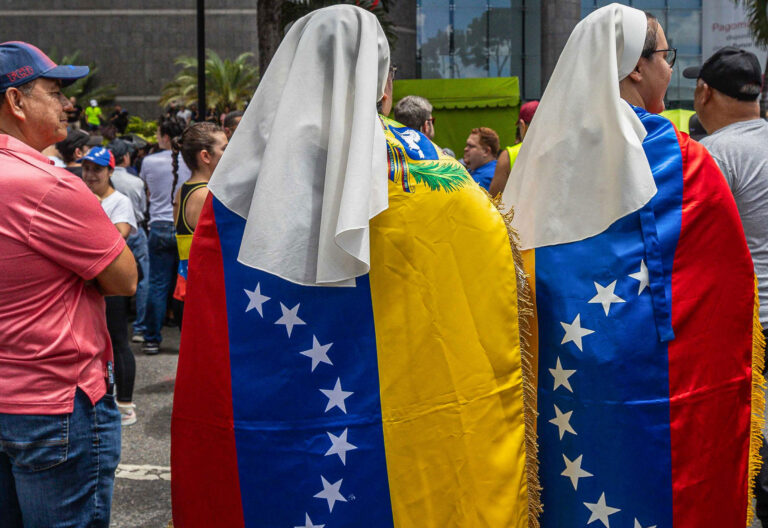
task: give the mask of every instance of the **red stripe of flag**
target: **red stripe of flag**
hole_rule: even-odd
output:
[[[173,408],[171,460],[173,519],[178,528],[243,527],[244,523],[239,482],[234,429],[225,287],[222,253],[212,203],[212,196],[209,193],[198,223],[190,255],[187,293]],[[207,380],[205,387],[196,386],[196,380]],[[216,330],[201,336],[200,328]]]
[[[750,434],[751,370],[745,365],[751,365],[754,277],[752,263],[744,237],[733,236],[742,230],[734,199],[717,165],[702,146],[678,132],[683,158],[683,195],[681,231],[674,259],[672,279],[672,322],[676,337],[669,345],[669,366],[674,528],[698,528],[703,527],[736,528],[746,525],[748,453]]]

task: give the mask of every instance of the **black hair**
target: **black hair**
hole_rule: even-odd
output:
[[[235,119],[243,116],[244,112],[242,111],[232,111],[227,113],[224,120],[223,125],[226,128],[231,129],[235,124]]]
[[[649,59],[656,50],[657,46],[657,37],[659,26],[658,19],[652,14],[648,12],[645,12],[647,20],[647,28],[646,35],[641,55],[641,57]]]
[[[183,125],[181,124],[175,119],[166,119],[162,120],[159,126],[159,135],[163,136],[167,136],[171,138],[177,137],[182,134],[183,130]]]
[[[89,134],[82,130],[70,129],[65,139],[55,144],[65,163],[73,163],[77,161],[75,154],[76,149],[84,147],[88,143],[91,138]]]
[[[222,127],[210,122],[200,122],[188,126],[182,133],[171,140],[172,152],[173,183],[171,189],[171,201],[173,205],[175,202],[174,192],[178,181],[178,168],[179,166],[178,157],[180,153],[186,165],[193,171],[199,169],[198,164],[197,153],[205,150],[211,152],[215,143],[215,135],[219,133],[224,133]]]

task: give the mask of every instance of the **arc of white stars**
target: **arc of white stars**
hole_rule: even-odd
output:
[[[649,286],[649,276],[648,269],[644,261],[645,260],[641,260],[640,266],[640,270],[638,272],[627,275],[633,279],[639,281],[638,292],[638,296],[642,293],[645,288]]]
[[[324,528],[324,524],[317,525],[313,524],[308,514],[306,512],[305,515],[305,524],[301,526],[296,526],[293,528]]]
[[[330,513],[332,511],[336,501],[347,502],[347,499],[340,493],[340,489],[343,479],[340,479],[336,482],[332,484],[327,481],[322,475],[321,478],[323,490],[314,495],[315,498],[327,500]]]
[[[320,363],[324,363],[330,365],[334,365],[328,356],[328,351],[334,343],[329,343],[321,346],[315,335],[313,335],[313,344],[311,349],[300,352],[301,355],[311,358],[311,371],[313,372]]]
[[[306,323],[298,317],[298,311],[301,303],[296,303],[298,304],[289,310],[281,301],[280,306],[283,315],[273,324],[280,324],[285,325],[285,327],[289,338],[290,337],[294,326],[299,325],[305,325]]]
[[[555,369],[549,367],[549,371],[554,378],[554,386],[553,391],[557,390],[561,386],[573,393],[573,390],[568,379],[577,371],[574,369],[563,369],[561,363],[560,359],[558,356]]]
[[[613,303],[624,303],[625,300],[616,295],[614,292],[617,282],[615,279],[612,283],[605,287],[596,282],[593,282],[597,292],[595,296],[587,302],[590,303],[597,303],[602,304],[606,317],[609,313],[610,308]]]
[[[346,427],[342,434],[338,437],[329,432],[326,433],[331,441],[332,445],[325,454],[326,457],[334,454],[338,455],[344,465],[346,464],[346,452],[348,451],[357,449],[357,447],[347,441],[348,429]]]
[[[563,322],[560,323],[565,331],[565,334],[561,343],[561,344],[565,344],[569,342],[573,342],[578,347],[580,351],[583,351],[582,344],[582,338],[587,335],[594,333],[593,330],[582,327],[580,321],[580,314],[577,314],[573,322],[570,324]]]
[[[256,288],[252,291],[245,289],[244,290],[249,299],[248,304],[245,311],[247,312],[251,310],[256,309],[260,316],[263,318],[263,304],[272,298],[262,295],[260,288],[260,283],[257,283]]]
[[[591,515],[587,523],[588,524],[600,520],[606,528],[610,528],[609,516],[621,511],[620,509],[607,506],[604,491],[597,502],[598,503],[590,503],[584,502],[583,504],[591,511]]]
[[[643,528],[637,519],[635,517],[634,522],[634,528]],[[658,528],[656,527],[658,526],[655,525],[647,527],[648,528]]]
[[[327,412],[335,407],[339,408],[346,414],[345,400],[355,392],[342,390],[340,378],[337,378],[337,381],[333,389],[319,389],[329,400],[325,409],[325,412]]]
[[[585,478],[594,476],[594,475],[582,469],[581,465],[583,456],[581,455],[572,461],[567,458],[565,454],[562,454],[563,458],[565,462],[566,466],[561,475],[570,478],[575,491],[577,489],[579,478]]]
[[[555,404],[554,406],[556,417],[548,421],[557,426],[559,431],[559,436],[562,441],[565,432],[569,432],[577,436],[577,433],[570,424],[570,419],[573,411],[569,411],[566,413],[562,413],[558,407]]]

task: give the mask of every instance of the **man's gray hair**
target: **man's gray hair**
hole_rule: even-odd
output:
[[[419,130],[426,120],[430,118],[433,108],[430,102],[425,98],[418,96],[410,95],[401,99],[394,108],[394,116],[395,120],[413,129]]]

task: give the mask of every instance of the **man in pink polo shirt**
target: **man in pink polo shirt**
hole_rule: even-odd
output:
[[[98,201],[81,180],[65,170],[55,167],[40,151],[66,137],[67,113],[72,108],[60,87],[88,74],[88,67],[57,66],[38,48],[23,42],[0,43],[0,229],[0,526],[4,528],[64,526],[81,527],[108,527],[114,476],[120,453],[120,418],[112,392],[112,350],[106,326],[103,295],[133,295],[138,274],[134,259],[114,225],[109,220]]]

